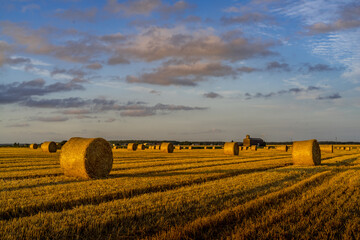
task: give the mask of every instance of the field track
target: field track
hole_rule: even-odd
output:
[[[120,149],[114,150],[114,164],[109,179],[83,180],[64,176],[59,165],[59,153],[45,153],[39,149],[35,150],[20,148],[0,148],[0,239],[177,239],[304,239],[360,239],[360,154],[357,150],[347,151],[336,150],[332,153],[322,153],[322,165],[315,167],[292,166],[291,153],[274,150],[240,151],[239,156],[225,156],[222,150],[176,150],[171,155],[155,150],[148,150],[132,152]]]

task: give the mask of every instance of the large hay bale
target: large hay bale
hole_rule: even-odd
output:
[[[234,142],[227,142],[226,144],[225,142],[224,149],[224,154],[229,155],[238,155],[239,153],[239,148],[238,143]]]
[[[174,149],[174,147],[172,143],[169,143],[163,142],[160,147],[160,150],[163,151],[161,152],[172,153]]]
[[[52,153],[57,151],[57,147],[56,143],[52,141],[47,141],[49,142],[45,142],[41,144],[41,148],[44,152],[48,152]]]
[[[292,157],[294,165],[306,165],[311,166],[320,165],[321,163],[321,153],[319,145],[317,141],[318,140],[313,139],[312,140],[300,141],[293,142],[293,146]]]
[[[333,153],[333,148],[334,150],[333,145],[320,145],[320,150],[323,152]]]
[[[143,144],[138,144],[137,146],[137,150],[144,150],[145,149],[145,145]]]
[[[257,145],[252,145],[251,148],[252,151],[257,151]]]
[[[30,144],[29,148],[32,149],[37,149],[38,147],[38,146],[35,142],[34,144]]]
[[[132,151],[136,151],[137,149],[137,144],[135,143],[129,143],[127,146],[127,150]]]
[[[101,138],[85,138],[73,137],[62,147],[62,151],[60,155],[60,165],[63,170],[65,175],[68,176],[77,177],[86,179],[93,178],[103,178],[108,176],[112,168],[113,162],[113,155],[111,147],[109,143],[105,139]]]

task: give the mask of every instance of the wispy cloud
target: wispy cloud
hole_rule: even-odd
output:
[[[338,99],[342,98],[340,94],[339,93],[335,93],[330,95],[324,96],[320,96],[316,99],[319,100],[331,100]]]
[[[98,11],[98,9],[94,7],[90,8],[84,9],[58,9],[56,13],[55,12],[55,16],[72,22],[79,21],[94,22],[96,18]]]
[[[210,99],[218,98],[222,98],[222,95],[219,94],[214,92],[208,92],[210,93],[205,93],[202,95],[206,98],[212,98]]]
[[[314,86],[310,86],[306,88],[292,88],[285,90],[280,90],[276,92],[262,93],[251,94],[249,93],[245,93],[245,99],[248,100],[256,98],[265,98],[265,99],[269,98],[286,94],[297,94],[305,92],[316,91],[320,90],[321,88]]]
[[[291,70],[289,64],[285,63],[280,63],[276,61],[271,62],[267,63],[266,70],[267,70],[274,71],[272,70],[279,71],[289,71]]]
[[[62,116],[52,116],[48,117],[34,117],[30,118],[31,121],[35,121],[48,122],[63,122],[69,120],[69,118]]]

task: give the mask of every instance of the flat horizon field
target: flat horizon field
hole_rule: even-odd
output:
[[[239,156],[225,156],[222,150],[175,150],[171,155],[157,150],[131,151],[120,149],[113,150],[114,162],[110,177],[103,179],[83,180],[64,176],[60,168],[59,159],[60,151],[52,153],[22,148],[0,148],[0,239],[226,239],[263,239],[276,238],[327,239],[331,238],[360,239],[360,154],[358,150],[347,151],[337,150],[333,153],[322,153],[322,164],[318,166],[293,166],[291,152],[284,152],[276,150],[240,151]]]

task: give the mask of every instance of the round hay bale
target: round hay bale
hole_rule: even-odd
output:
[[[320,150],[323,152],[333,153],[333,148],[334,150],[333,145],[320,145]]]
[[[135,143],[129,143],[127,146],[127,150],[132,151],[136,151],[137,149],[137,144]]]
[[[293,146],[292,157],[294,165],[306,165],[311,166],[320,165],[321,163],[321,152],[317,140],[313,139],[312,140],[300,141],[293,142]]]
[[[287,152],[288,150],[288,146],[286,145],[279,145],[281,146],[277,146],[276,149],[280,151],[284,151]]]
[[[169,143],[163,142],[160,147],[160,150],[163,151],[161,152],[172,153],[174,149],[174,147],[172,143]]]
[[[257,145],[252,145],[251,148],[252,151],[257,151]]]
[[[31,149],[37,149],[38,147],[39,146],[35,143],[33,144],[32,144],[28,147]]]
[[[239,148],[238,143],[234,142],[227,142],[226,144],[225,142],[224,149],[224,154],[229,155],[238,155],[239,153]]]
[[[143,144],[138,144],[137,146],[137,150],[144,150],[145,149],[145,145]]]
[[[57,147],[56,143],[52,141],[47,141],[49,142],[45,142],[41,144],[41,148],[44,152],[48,152],[52,153],[57,151]]]
[[[95,178],[103,178],[108,176],[112,168],[113,162],[113,155],[111,147],[109,143],[105,139],[101,138],[85,138],[73,137],[63,146],[62,151],[60,155],[60,165],[63,170],[65,175],[68,176],[77,177],[86,179]]]

